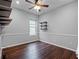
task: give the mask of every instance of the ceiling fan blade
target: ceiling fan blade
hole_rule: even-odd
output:
[[[35,0],[35,4],[37,4],[38,0]]]
[[[29,3],[34,4],[34,3],[28,0],[24,0]]]
[[[29,9],[35,8],[34,7],[34,6],[30,8]]]
[[[41,5],[39,6],[45,7],[49,7],[49,5]]]

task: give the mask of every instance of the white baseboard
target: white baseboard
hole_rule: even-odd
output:
[[[32,40],[34,41],[24,42],[23,42],[15,44],[10,45],[3,47],[0,48],[3,49],[16,46],[29,43],[32,42],[37,41],[39,40]]]
[[[63,48],[76,52],[78,52],[76,50],[69,48],[59,45],[52,43],[46,41],[40,40],[42,42],[43,42],[53,45]],[[39,40],[33,40],[35,41],[23,42],[17,44],[9,45],[5,47],[0,48],[2,49],[7,48],[9,47],[12,47],[24,44],[36,41],[37,41]]]
[[[76,56],[78,57],[78,49],[76,52]]]
[[[43,42],[53,45],[63,48],[70,50],[76,53],[76,50],[66,47],[60,45],[54,44],[56,43],[52,43],[45,41],[41,40],[39,41]]]

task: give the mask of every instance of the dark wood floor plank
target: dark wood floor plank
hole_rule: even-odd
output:
[[[6,56],[6,58],[4,59],[77,59],[76,56],[75,52],[62,48],[52,45],[42,42],[33,42],[35,43],[26,44],[18,46],[5,49],[3,49],[3,51]]]

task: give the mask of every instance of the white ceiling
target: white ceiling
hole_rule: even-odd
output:
[[[43,3],[48,4],[50,6],[47,8],[42,8],[42,11],[38,13],[41,14],[42,14],[52,10],[56,8],[69,3],[74,1],[78,1],[76,0],[43,0]],[[37,11],[33,9],[29,10],[30,7],[32,7],[32,4],[27,3],[25,0],[12,0],[12,7],[15,7],[26,11],[32,13],[37,14]],[[21,4],[16,4],[16,1],[19,1],[20,3]],[[35,1],[33,0],[29,0],[33,2]]]

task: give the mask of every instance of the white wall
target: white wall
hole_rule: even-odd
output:
[[[37,40],[38,39],[31,39],[29,35],[29,20],[32,19],[36,20],[37,19],[36,16],[37,15],[31,14],[22,10],[16,9],[18,8],[13,8],[10,18],[12,18],[12,21],[9,26],[8,26],[3,29],[3,33],[2,46],[3,47],[16,46],[14,45],[22,44],[30,42]]]
[[[40,40],[51,44],[55,44],[62,47],[65,47],[72,50],[76,50],[77,48],[77,42],[78,44],[77,40],[78,41],[77,35],[79,34],[77,34],[78,30],[77,32],[78,27],[77,29],[78,23],[77,24],[78,20],[78,18],[77,20],[78,16],[77,12],[78,14],[77,10],[78,6],[77,8],[77,1],[76,1],[74,2],[73,2],[64,6],[62,6],[58,8],[57,8],[51,12],[48,13],[41,16],[40,17],[40,22],[43,21],[48,21],[48,31],[44,31],[40,30]]]

